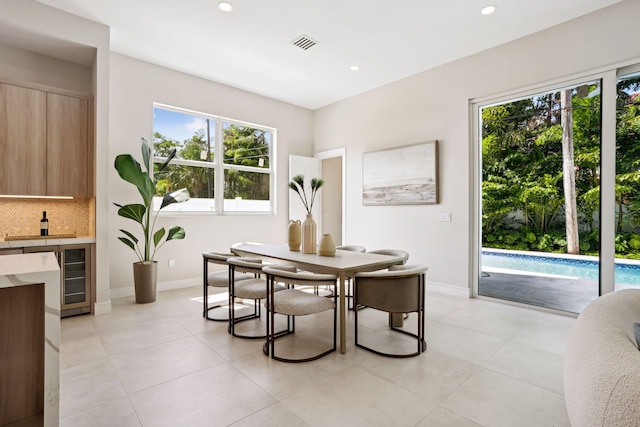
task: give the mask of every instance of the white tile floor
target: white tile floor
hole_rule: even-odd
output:
[[[427,293],[427,353],[407,360],[378,357],[353,345],[353,312],[348,313],[350,323],[347,354],[334,353],[311,363],[290,364],[273,361],[262,354],[262,340],[233,339],[226,331],[226,324],[204,320],[201,314],[201,286],[189,288],[159,293],[156,303],[136,305],[131,298],[114,300],[112,313],[100,316],[80,316],[62,320],[61,394],[60,409],[62,426],[310,426],[569,426],[564,403],[561,374],[565,344],[575,319],[483,300],[471,299],[431,292]],[[360,311],[364,338],[374,337],[381,345],[389,341],[385,327],[385,317],[370,309]],[[311,336],[325,337],[330,330],[318,330],[316,322],[301,318],[294,339],[297,344]]]

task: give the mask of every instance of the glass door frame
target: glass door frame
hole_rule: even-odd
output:
[[[470,297],[478,297],[479,281],[481,271],[482,225],[482,164],[481,151],[482,141],[480,117],[480,108],[555,90],[564,87],[576,86],[588,81],[601,80],[601,145],[600,162],[601,166],[600,225],[600,264],[599,295],[614,291],[615,241],[615,204],[616,144],[616,91],[617,77],[616,68],[594,74],[585,74],[569,80],[558,80],[544,85],[534,86],[518,91],[490,97],[472,99],[469,101],[470,133],[469,139],[471,156],[470,175],[470,203],[472,207],[470,243],[469,247],[471,264],[469,282],[471,284]],[[540,308],[530,305],[531,308]]]
[[[632,74],[640,73],[640,63],[635,63],[634,65],[624,66],[618,67],[613,78],[613,82],[615,90],[614,91],[613,98],[614,106],[613,104],[614,114],[613,118],[614,130],[614,142],[615,140],[615,131],[617,124],[617,118],[615,114],[617,106],[617,90],[618,78]],[[613,160],[614,164],[614,173],[613,182],[615,185],[615,179],[616,167],[615,160],[616,162],[615,155]],[[613,227],[611,231],[615,239],[615,217]],[[615,287],[615,275],[613,275],[612,278],[613,287]],[[616,216],[615,215],[615,208],[611,210],[612,215]],[[615,255],[615,247],[611,250],[614,251],[614,257]],[[614,193],[611,197],[615,197]],[[602,294],[607,293],[603,291]],[[612,292],[615,289],[611,289]]]

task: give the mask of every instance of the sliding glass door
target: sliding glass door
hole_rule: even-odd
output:
[[[588,302],[599,296],[600,256],[600,178],[602,125],[601,80],[597,79],[565,87],[559,87],[530,95],[479,106],[479,126],[481,145],[479,152],[481,179],[480,263],[478,285],[478,294],[547,308],[579,313]]]
[[[616,104],[616,150],[615,209],[615,290],[640,286],[640,109],[640,71],[623,72],[617,79]]]

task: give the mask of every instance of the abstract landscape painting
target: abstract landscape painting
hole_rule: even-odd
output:
[[[438,140],[423,143],[395,148],[363,153],[363,205],[401,205],[424,204],[435,204],[439,203],[438,184]]]

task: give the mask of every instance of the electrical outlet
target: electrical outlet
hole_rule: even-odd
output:
[[[451,220],[451,213],[444,212],[440,212],[442,213],[439,213],[439,221],[444,222],[450,222]]]
[[[168,259],[168,267],[175,267],[175,260],[173,259]]]

